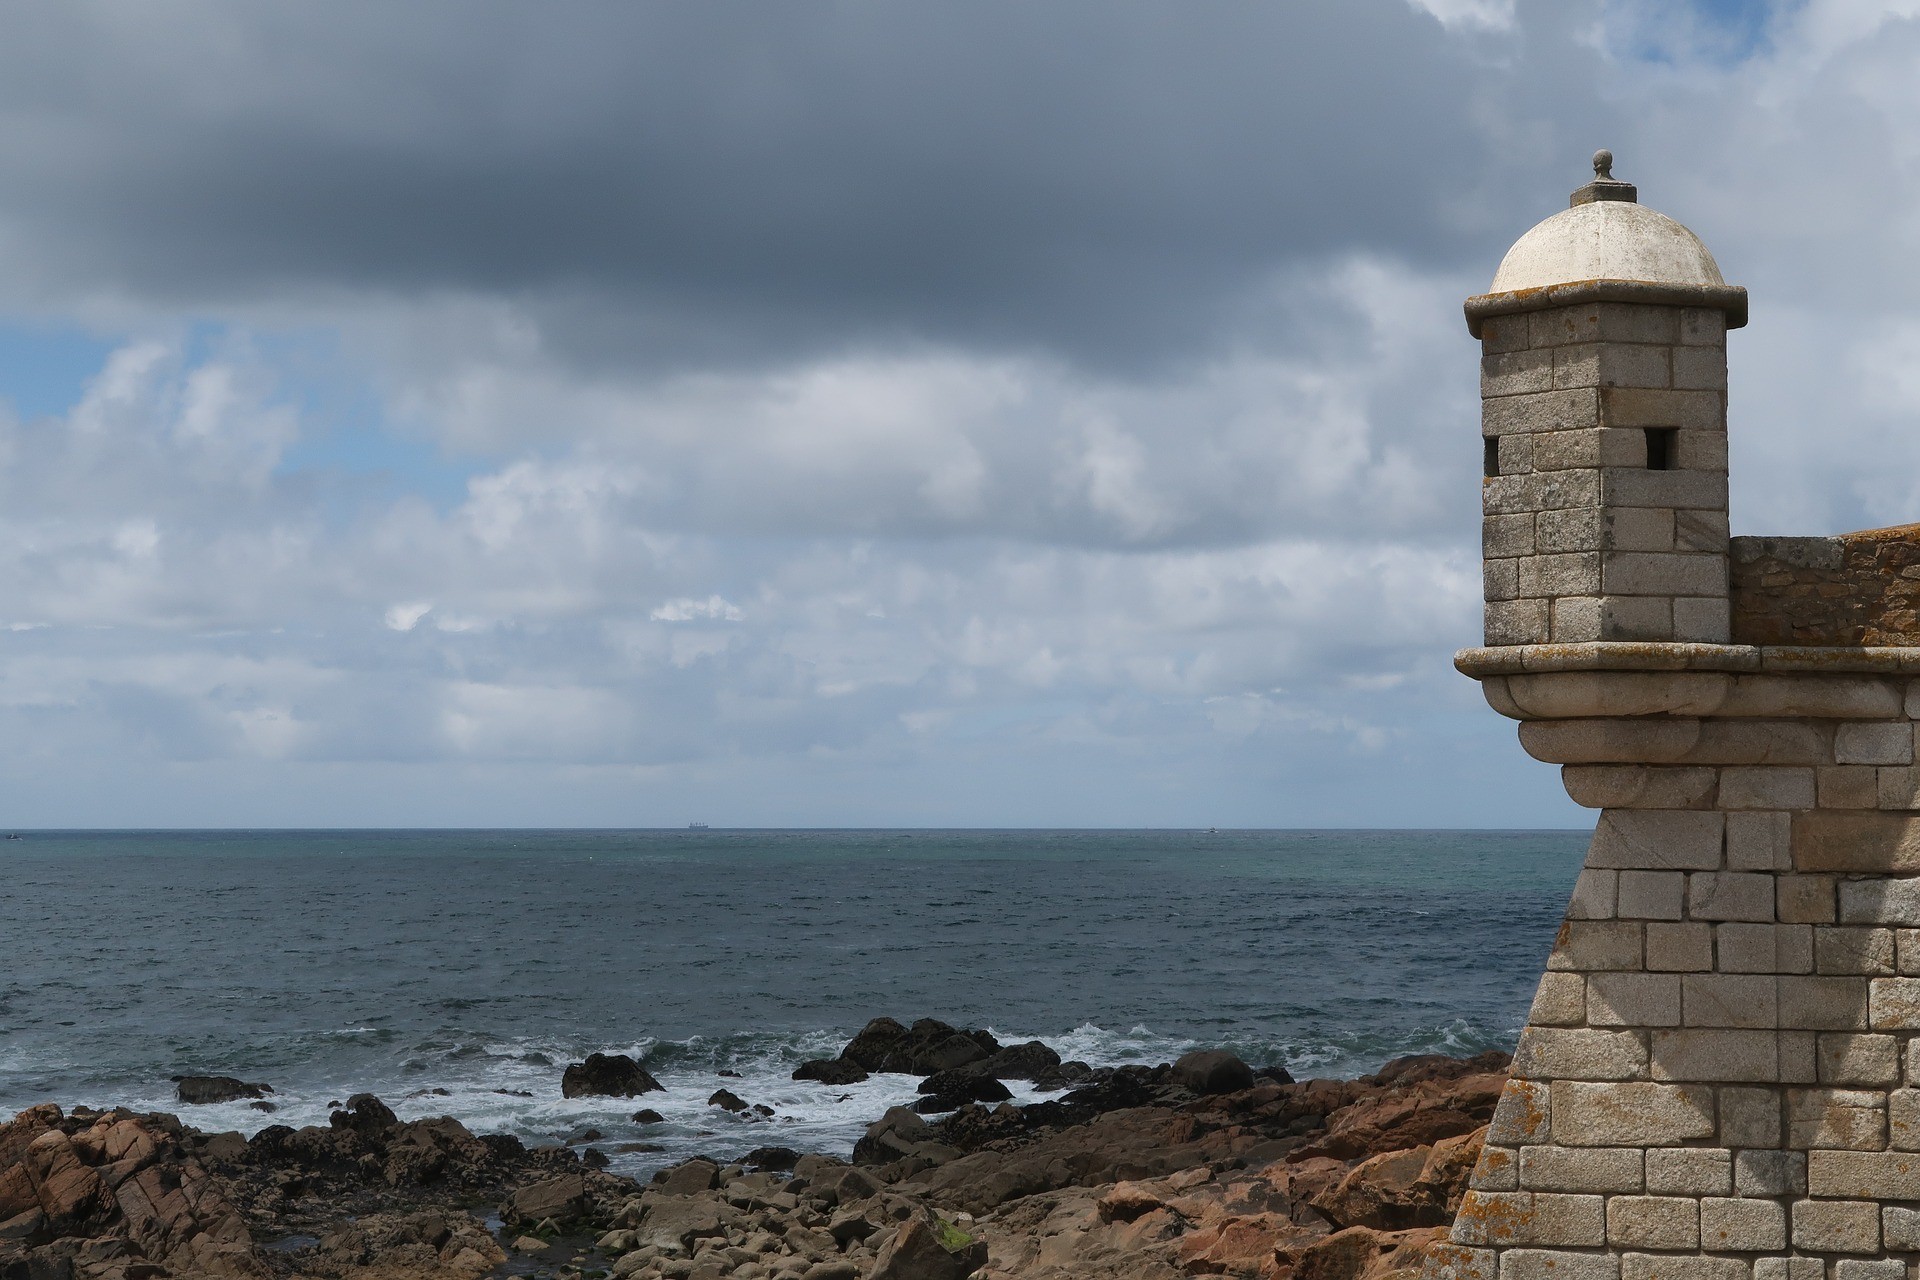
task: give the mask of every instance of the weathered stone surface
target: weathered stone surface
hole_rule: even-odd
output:
[[[1605,1198],[1597,1195],[1521,1192],[1494,1193],[1470,1191],[1462,1204],[1451,1235],[1455,1243],[1473,1245],[1530,1245],[1597,1246],[1605,1243]]]
[[[1696,920],[1725,921],[1771,921],[1774,915],[1775,886],[1773,877],[1764,874],[1728,872],[1694,873],[1688,877],[1688,906],[1690,916]]]
[[[1532,1027],[1523,1032],[1514,1060],[1513,1074],[1526,1079],[1621,1081],[1646,1078],[1647,1050],[1640,1037],[1630,1032]]]
[[[1570,798],[1587,808],[1640,809],[1661,811],[1709,808],[1713,805],[1719,783],[1719,774],[1711,768],[1693,766],[1597,765],[1563,765],[1562,780]]]
[[[1609,1198],[1607,1205],[1607,1244],[1623,1248],[1691,1249],[1699,1246],[1700,1201],[1695,1198],[1623,1195]]]
[[[1804,1200],[1795,1202],[1791,1208],[1792,1241],[1795,1247],[1814,1252],[1870,1254],[1880,1249],[1880,1210],[1877,1204],[1861,1201],[1837,1201]]]
[[[1516,1248],[1500,1254],[1500,1274],[1507,1280],[1618,1280],[1620,1273],[1620,1261],[1617,1255]]]
[[[1784,1208],[1774,1201],[1753,1199],[1709,1198],[1699,1201],[1699,1230],[1701,1247],[1710,1251],[1750,1253],[1784,1249],[1787,1244],[1787,1218]]]
[[[1644,926],[1637,922],[1613,920],[1589,920],[1567,919],[1557,935],[1554,948],[1548,959],[1549,970],[1590,972],[1597,971],[1638,971],[1643,964]]]
[[[1612,1194],[1639,1192],[1644,1186],[1644,1153],[1639,1148],[1579,1148],[1540,1145],[1523,1147],[1520,1154],[1519,1181],[1521,1189],[1540,1191],[1601,1192]]]
[[[1819,809],[1792,815],[1792,855],[1794,868],[1799,871],[1862,874],[1920,874],[1920,818],[1907,814],[1891,812]]]
[[[1666,1149],[1656,1148],[1645,1151],[1645,1189],[1652,1195],[1727,1196],[1733,1191],[1733,1152],[1722,1148],[1694,1148]]]
[[[1732,632],[1735,643],[1790,645],[1920,645],[1920,573],[1908,578],[1903,572],[1920,564],[1920,525],[1907,525],[1824,538],[1741,537],[1731,539]]]
[[[1492,1118],[1487,1138],[1488,1143],[1501,1146],[1516,1147],[1545,1140],[1550,1130],[1551,1108],[1550,1085],[1515,1078],[1505,1084]]]
[[[1807,1152],[1807,1190],[1815,1197],[1912,1201],[1920,1200],[1920,1154],[1903,1152],[1815,1150]]]
[[[1760,1030],[1691,1028],[1653,1032],[1651,1038],[1651,1074],[1655,1080],[1683,1082],[1773,1083],[1779,1079],[1777,1037],[1773,1032]]]
[[[1806,1169],[1807,1155],[1799,1152],[1771,1150],[1740,1151],[1735,1157],[1735,1187],[1738,1195],[1750,1197],[1771,1197],[1806,1194],[1807,1189]]]
[[[1886,1094],[1873,1090],[1793,1089],[1787,1092],[1788,1145],[1794,1149],[1854,1151],[1878,1151],[1886,1146]]]
[[[1650,972],[1687,972],[1711,970],[1714,966],[1714,926],[1704,922],[1684,922],[1680,923],[1650,923],[1645,926],[1645,966]]]
[[[1686,870],[1713,870],[1721,866],[1726,817],[1716,812],[1674,811],[1620,811],[1602,813],[1588,857],[1588,866],[1621,869]]]
[[[1593,1027],[1668,1027],[1680,1025],[1682,1017],[1682,977],[1676,974],[1618,973],[1597,973],[1587,978],[1586,1019]]]
[[[1715,1131],[1713,1091],[1703,1086],[1641,1083],[1602,1084],[1559,1079],[1551,1085],[1551,1129],[1555,1143],[1581,1147],[1618,1146],[1677,1146],[1684,1142],[1711,1137]]]

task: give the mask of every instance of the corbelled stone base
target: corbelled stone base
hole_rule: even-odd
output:
[[[1471,650],[1460,664],[1482,678],[1490,703],[1523,722],[1522,742],[1535,757],[1560,763],[1571,795],[1603,812],[1543,978],[1483,1155],[1451,1239],[1428,1263],[1430,1280],[1899,1280],[1920,1260],[1920,777],[1914,748],[1920,681],[1901,673],[1907,651],[1836,651],[1821,669],[1788,671],[1800,657],[1712,646],[1651,646],[1639,670],[1605,670],[1592,652]]]

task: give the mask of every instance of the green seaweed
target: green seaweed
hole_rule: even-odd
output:
[[[972,1243],[973,1237],[951,1222],[935,1217],[934,1228],[938,1243],[950,1253],[957,1253]]]

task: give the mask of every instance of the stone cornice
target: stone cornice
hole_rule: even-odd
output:
[[[1583,643],[1464,648],[1455,655],[1455,668],[1475,679],[1512,675],[1595,671],[1656,672],[1771,673],[1920,675],[1920,647],[1764,646],[1652,642],[1593,642]]]
[[[1592,302],[1612,302],[1715,308],[1726,312],[1728,329],[1743,327],[1748,321],[1748,292],[1741,286],[1728,286],[1663,284],[1643,281],[1598,279],[1474,296],[1466,300],[1464,309],[1469,331],[1476,338],[1480,337],[1482,321],[1493,317]]]

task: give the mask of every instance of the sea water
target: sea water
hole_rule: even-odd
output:
[[[376,1092],[405,1119],[451,1113],[479,1132],[511,1132],[531,1143],[564,1141],[596,1128],[616,1170],[638,1173],[697,1151],[726,1158],[767,1144],[843,1153],[885,1107],[914,1099],[913,1078],[883,1075],[850,1087],[792,1081],[798,1062],[832,1055],[870,1017],[937,1018],[1016,1041],[1037,1038],[1090,1065],[1163,1062],[1200,1045],[1304,1074],[1355,1076],[1401,1054],[1512,1048],[1581,860],[1585,833],[1421,831],[686,831],[43,832],[0,844],[0,1113],[42,1101],[169,1110],[207,1131],[318,1123],[352,1092]],[[666,1088],[637,1099],[562,1099],[561,1070],[593,1050],[633,1054]],[[271,1084],[273,1110],[176,1104],[170,1076],[218,1073]],[[720,1086],[777,1112],[773,1119],[733,1116],[706,1101]],[[666,1121],[635,1124],[643,1105]]]

